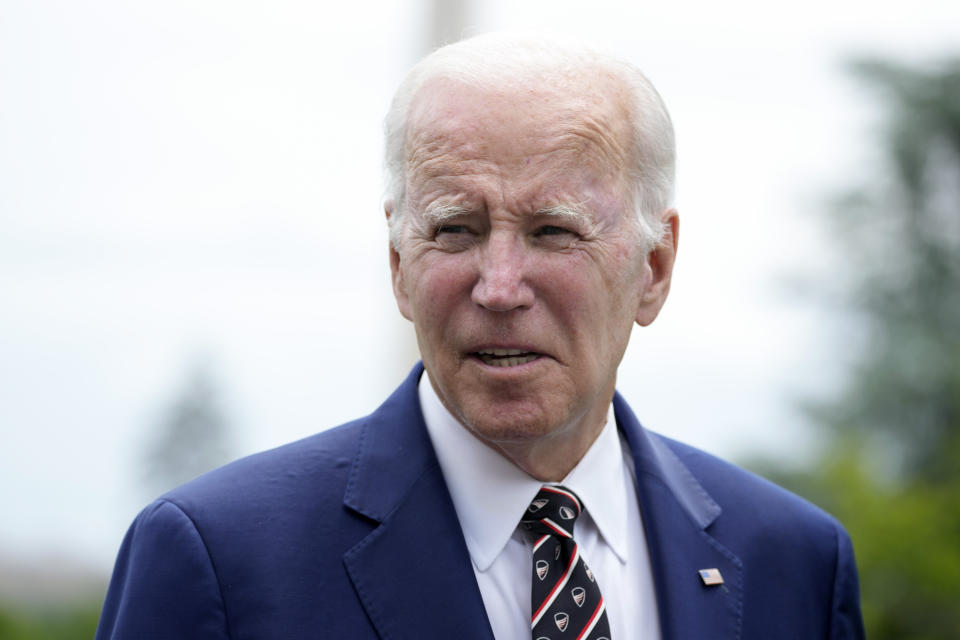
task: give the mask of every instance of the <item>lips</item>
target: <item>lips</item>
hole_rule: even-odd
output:
[[[489,349],[482,349],[472,354],[479,359],[485,364],[497,367],[512,367],[517,366],[531,362],[541,357],[540,353],[516,349]]]

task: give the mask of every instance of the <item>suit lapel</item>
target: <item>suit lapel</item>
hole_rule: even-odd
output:
[[[721,515],[721,510],[686,467],[676,456],[661,437],[644,431],[623,398],[616,394],[614,404],[618,426],[626,435],[634,458],[640,506],[649,549],[663,640],[685,640],[689,638],[709,638],[721,640],[734,640],[740,638],[742,615],[742,566],[740,560],[711,535],[711,527]],[[703,569],[718,569],[725,581],[722,585],[706,586],[697,573]]]
[[[360,599],[382,639],[443,637],[492,640],[492,634],[457,517],[422,418],[416,386],[423,368],[418,365],[399,389],[366,421],[345,497],[347,507],[376,522],[380,525],[344,555],[344,563]]]

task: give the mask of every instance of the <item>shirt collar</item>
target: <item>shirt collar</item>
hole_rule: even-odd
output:
[[[527,474],[502,455],[487,446],[467,431],[443,405],[425,371],[418,386],[420,403],[426,425],[459,519],[471,559],[479,571],[486,571],[502,551],[516,528],[520,518],[540,489],[543,483]],[[603,538],[622,562],[627,562],[627,499],[622,448],[611,405],[603,431],[585,455],[562,483],[578,494]]]

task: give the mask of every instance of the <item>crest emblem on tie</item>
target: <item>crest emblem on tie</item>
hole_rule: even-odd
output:
[[[569,615],[565,613],[561,612],[554,615],[554,619],[557,627],[562,633],[567,628],[569,621]]]
[[[561,552],[561,547],[558,543],[555,547],[554,554],[555,560],[560,558],[559,557]]]
[[[582,607],[585,599],[585,589],[582,587],[576,587],[572,589],[571,594],[576,606]]]
[[[594,582],[595,580],[592,570],[584,565],[585,572],[588,578],[591,582]]]
[[[549,499],[543,498],[538,498],[533,501],[528,509],[529,512],[534,513],[542,509],[545,505],[549,503]]]
[[[573,520],[576,516],[575,512],[570,508],[566,506],[561,506],[559,509],[559,513],[562,518],[566,520]]]
[[[538,560],[535,566],[537,575],[540,580],[544,580],[547,574],[549,569],[549,565],[547,561],[543,560]]]

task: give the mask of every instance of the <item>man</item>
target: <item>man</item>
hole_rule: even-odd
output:
[[[423,363],[372,416],[224,467],[167,494],[140,514],[124,540],[98,632],[98,638],[303,638],[759,639],[862,638],[856,572],[848,536],[832,518],[794,496],[706,454],[645,431],[613,386],[633,324],[652,323],[667,297],[677,245],[679,216],[670,206],[673,171],[673,130],[660,98],[641,74],[629,65],[584,51],[494,34],[440,49],[416,66],[399,89],[387,120],[387,162],[392,181],[385,207],[391,234],[390,265],[398,308],[415,326]]]

